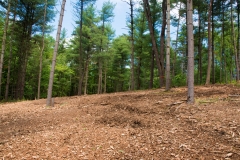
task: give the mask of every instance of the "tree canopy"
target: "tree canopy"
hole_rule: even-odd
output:
[[[68,96],[86,94],[96,94],[164,87],[164,83],[169,82],[169,86],[187,86],[189,66],[187,60],[189,55],[187,27],[187,1],[169,1],[170,11],[169,21],[172,28],[170,32],[170,45],[166,44],[167,6],[167,1],[148,0],[138,1],[125,1],[133,6],[129,8],[129,14],[126,18],[126,25],[129,30],[128,34],[115,35],[115,30],[112,26],[116,4],[110,0],[104,2],[102,8],[97,8],[95,0],[80,0],[73,3],[73,19],[76,27],[70,37],[66,37],[66,29],[62,30],[59,43],[53,86],[53,96]],[[50,36],[52,29],[51,23],[56,17],[56,0],[50,0],[45,1],[39,0],[1,0],[0,4],[1,8],[0,17],[0,36],[4,37],[4,27],[8,25],[5,43],[3,37],[0,41],[4,46],[4,58],[2,62],[1,99],[33,99],[38,97],[38,78],[41,74],[40,88],[41,97],[46,99],[51,60],[55,42],[54,37]],[[240,13],[239,1],[232,0],[210,1],[203,0],[192,1],[193,32],[193,53],[194,59],[193,72],[196,85],[220,83],[229,83],[239,79],[240,33],[239,17]],[[10,3],[9,22],[5,21],[7,17],[7,9]],[[42,70],[39,63],[42,47]],[[166,79],[166,67],[170,76]],[[168,52],[170,61],[165,58]],[[44,14],[46,4],[46,16]],[[169,50],[165,47],[169,46]]]

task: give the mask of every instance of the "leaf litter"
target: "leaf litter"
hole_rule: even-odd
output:
[[[56,97],[54,108],[45,108],[46,99],[1,104],[0,109],[0,159],[105,159],[150,159],[202,159],[240,159],[240,104],[237,103],[238,95],[240,95],[240,88],[230,85],[214,85],[212,86],[199,86],[195,87],[195,93],[196,103],[193,105],[188,105],[185,100],[187,93],[186,87],[172,88],[170,92],[166,92],[162,89],[149,90],[130,92],[122,92],[110,94],[66,97]]]

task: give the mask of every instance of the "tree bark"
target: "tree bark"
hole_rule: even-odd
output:
[[[154,72],[154,51],[152,48],[152,52],[150,52],[151,59],[151,63],[150,74],[150,78],[149,89],[152,89],[153,88],[153,84]]]
[[[58,48],[60,36],[62,25],[64,13],[65,6],[66,0],[62,0],[62,3],[60,15],[58,26],[58,28],[57,32],[55,45],[54,50],[52,61],[52,65],[50,73],[49,83],[48,88],[47,103],[46,104],[47,106],[51,106],[52,92],[54,76],[55,67],[56,63],[56,60]]]
[[[42,68],[42,59],[45,45],[44,41],[45,31],[45,27],[46,15],[47,5],[48,1],[46,0],[45,1],[44,17],[43,25],[42,28],[43,26],[42,33],[42,49],[41,49],[39,61],[40,61],[39,65],[39,69],[38,84],[38,90],[37,99],[40,99],[40,94],[41,84]]]
[[[198,40],[198,57],[199,55],[198,64],[198,84],[202,84],[202,42],[203,38],[202,35],[204,35],[204,28],[205,28],[203,25],[203,29],[202,29],[201,25],[202,26],[201,18],[201,14],[199,13],[198,17],[199,21],[198,19],[199,26],[198,30],[199,34],[198,37],[199,35]],[[201,28],[202,30],[202,34],[201,32]],[[198,12],[200,12],[199,10]],[[202,24],[204,25],[204,23]]]
[[[8,100],[9,88],[10,81],[11,65],[12,58],[13,42],[13,38],[12,40],[15,31],[14,28],[15,28],[16,14],[16,10],[17,1],[15,1],[16,4],[14,4],[13,22],[12,24],[10,38],[10,50],[8,62],[8,67],[7,78],[6,83],[5,96],[5,100]]]
[[[131,22],[131,90],[134,90],[135,89],[135,85],[134,70],[134,28],[133,13],[133,4],[134,6],[133,1],[134,0],[130,0],[130,6],[131,14],[130,12]]]
[[[102,94],[102,62],[101,58],[99,58],[98,63],[99,68],[98,69],[98,75],[99,73],[98,78],[98,94]]]
[[[180,4],[180,6],[178,14],[179,14],[178,19],[177,29],[176,33],[177,31],[176,35],[175,48],[173,63],[172,62],[173,66],[172,71],[172,76],[175,77],[175,67],[177,66],[175,66],[177,59],[178,45],[178,37],[179,33],[180,21],[181,15],[180,17],[180,12],[182,5],[181,1]]]
[[[2,47],[0,61],[0,98],[2,94],[1,93],[2,89],[1,91],[2,83],[2,74],[3,66],[4,60],[3,62],[4,58],[6,43],[6,38],[8,27],[9,16],[11,4],[10,0],[8,2],[8,6],[6,14],[5,26],[4,27],[2,42]]]
[[[214,8],[212,5],[212,84],[215,84],[215,60],[214,45]]]
[[[87,58],[86,65],[85,78],[84,92],[84,95],[87,95],[87,91],[88,77],[88,72],[89,68],[88,70],[89,66],[89,63],[88,65],[89,61],[89,58]]]
[[[225,61],[226,63],[225,48],[225,33],[224,35],[225,31],[224,33],[225,27],[225,22],[224,24],[225,18],[225,10],[223,0],[221,5],[222,7],[222,39],[221,44],[222,42],[221,49],[221,67],[220,74],[221,74],[220,78],[221,80],[219,81],[223,82],[223,77],[225,82],[226,84],[226,76],[227,78],[226,72]],[[225,75],[225,78],[222,76]]]
[[[162,5],[162,15],[163,13],[162,21],[162,25],[160,39],[160,63],[163,64],[164,64],[164,57],[165,41],[165,37],[166,21],[166,11],[167,5],[166,0],[163,0]],[[165,80],[164,75],[165,71],[164,70],[164,65],[161,65],[160,70],[160,86],[161,88],[164,84],[164,78]]]
[[[238,52],[238,66],[240,66],[240,15],[239,17],[240,11],[240,5],[239,0],[237,0],[237,15],[238,29],[238,33],[237,38],[238,36],[237,40],[237,44],[238,48],[237,46],[238,50],[237,48]],[[239,73],[240,75],[240,70]]]
[[[187,99],[188,103],[194,103],[194,45],[193,28],[193,21],[192,14],[193,10],[192,5],[192,0],[188,0],[187,3],[187,25],[188,49],[188,73],[187,77],[188,85],[188,95]]]
[[[161,82],[162,74],[163,63],[160,60],[157,48],[156,40],[155,40],[152,22],[150,9],[148,0],[144,0],[143,3],[144,1],[144,8],[147,20],[148,20],[148,25],[150,32],[152,43],[152,47],[154,51],[156,61],[158,69],[159,78],[160,88],[161,86],[162,80]]]
[[[239,67],[238,60],[237,47],[235,37],[235,29],[233,19],[233,1],[231,0],[231,20],[232,34],[233,38],[232,36],[233,44],[233,48],[234,46],[233,50],[235,58],[236,73],[236,81],[240,80],[239,79]]]
[[[107,70],[108,69],[104,68],[104,80],[103,93],[105,94],[107,91]]]
[[[84,0],[81,0],[81,6],[80,25],[79,41],[79,77],[78,92],[79,97],[82,93],[82,87],[84,74],[82,66],[84,65],[81,63],[83,63],[82,58],[83,58],[82,53],[83,55],[82,50],[82,34],[83,18],[83,7],[84,3],[83,5]]]
[[[166,52],[167,50],[166,55],[166,91],[169,91],[170,89],[170,0],[167,0],[167,45]]]
[[[211,72],[212,62],[212,37],[211,24],[212,8],[212,6],[213,0],[210,0],[208,12],[208,65],[207,74],[206,83],[204,84],[209,85],[210,83]]]

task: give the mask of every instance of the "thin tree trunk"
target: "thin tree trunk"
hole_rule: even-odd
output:
[[[175,76],[175,66],[177,58],[178,48],[178,37],[179,33],[180,21],[181,15],[180,17],[180,12],[182,5],[181,1],[180,4],[179,12],[178,15],[179,13],[178,20],[177,29],[176,33],[177,31],[176,36],[175,49],[173,63],[173,67],[172,74],[174,78]]]
[[[137,90],[139,90],[140,89],[142,84],[141,81],[141,73],[142,59],[143,48],[142,44],[143,44],[142,38],[142,34],[140,38],[141,38],[141,49],[139,53],[138,61],[137,74],[137,79],[136,77],[137,81]]]
[[[166,91],[169,91],[170,89],[170,0],[167,0],[167,45],[166,52],[167,50],[166,55]]]
[[[134,3],[133,5],[133,0],[130,0],[130,6],[131,14],[130,12],[131,22],[131,90],[134,90],[135,86],[134,69],[134,24],[133,17],[134,19],[133,14],[133,7]]]
[[[85,77],[85,81],[84,90],[84,95],[88,94],[87,93],[88,77],[88,72],[89,68],[88,70],[89,66],[89,63],[88,65],[89,60],[87,58],[86,64],[86,68],[85,75],[86,73]]]
[[[194,45],[193,28],[193,21],[192,14],[193,10],[192,5],[192,0],[188,0],[187,3],[187,25],[188,49],[188,73],[187,77],[188,85],[188,95],[187,99],[188,103],[194,103]]]
[[[153,28],[152,23],[151,14],[148,0],[144,0],[144,6],[146,17],[148,21],[148,25],[150,32],[152,43],[152,45],[154,52],[157,65],[158,69],[159,79],[160,86],[161,85],[162,71],[163,65],[161,61],[160,60],[157,48],[156,40],[155,40]]]
[[[215,56],[214,53],[215,55],[214,50],[214,8],[212,5],[212,84],[215,84]]]
[[[224,56],[224,64],[225,78],[225,84],[227,84],[228,80],[227,67],[226,60],[226,56]],[[225,55],[225,54],[224,53],[224,55]]]
[[[8,64],[7,80],[6,83],[5,98],[5,100],[8,100],[9,89],[10,79],[11,68],[12,54],[12,47],[13,49],[12,44],[12,40],[13,42],[12,37],[13,35],[12,34],[14,31],[11,32],[10,41],[10,50]]]
[[[154,72],[154,51],[153,48],[151,53],[150,51],[151,59],[151,63],[150,74],[150,78],[149,89],[152,89],[153,88],[153,84]]]
[[[221,40],[220,45],[221,43],[220,52],[221,56],[220,57],[220,83],[222,83],[223,67],[223,33],[221,33]]]
[[[1,93],[2,89],[1,91],[2,83],[2,74],[3,70],[2,72],[3,68],[4,58],[6,43],[6,38],[8,27],[9,16],[11,4],[10,0],[8,2],[8,8],[6,13],[6,17],[3,36],[2,41],[2,47],[0,61],[0,98],[2,94]]]
[[[210,83],[211,72],[212,62],[212,37],[211,24],[212,8],[212,4],[213,0],[210,0],[209,8],[208,13],[208,65],[207,74],[206,83],[204,84],[209,85]]]
[[[230,65],[231,63],[230,68],[230,82],[232,82],[233,68],[233,59],[235,59],[234,56],[232,56],[231,58],[231,62]],[[231,48],[231,55],[233,55],[233,48],[232,50]]]
[[[103,86],[102,88],[103,82],[102,76],[103,72],[103,60],[100,56],[100,58],[98,58],[98,66],[99,64],[98,69],[98,89],[97,93],[100,94],[102,94],[102,90]],[[104,35],[105,27],[105,19],[103,15],[102,20],[102,35]],[[103,39],[101,39],[100,42],[101,43],[100,46],[100,52],[103,52]]]
[[[142,61],[141,54],[139,58],[139,59],[137,73],[138,71],[138,84],[137,88],[138,90],[141,89],[141,84],[142,86],[141,81],[141,77],[140,79],[141,75],[141,71]],[[141,52],[142,54],[142,51]]]
[[[7,76],[6,85],[5,96],[5,100],[8,100],[9,89],[10,79],[11,68],[12,54],[13,43],[13,39],[12,39],[15,32],[14,27],[15,29],[16,14],[16,5],[18,4],[15,4],[14,7],[14,11],[13,15],[14,13],[13,19],[13,23],[11,28],[10,41],[10,50],[8,64],[8,69]],[[17,3],[17,1],[14,2]]]
[[[66,0],[62,0],[62,3],[60,15],[58,26],[58,28],[57,32],[55,45],[54,50],[52,61],[52,66],[51,68],[49,81],[48,90],[47,101],[46,105],[49,106],[54,105],[50,103],[53,101],[51,101],[52,97],[52,90],[53,86],[54,74],[56,62],[57,53],[58,49],[59,42],[61,30],[63,19],[65,6]]]
[[[166,0],[163,0],[162,5],[162,15],[163,13],[162,21],[162,25],[160,39],[160,63],[163,64],[164,64],[164,57],[165,41],[165,37],[166,21],[166,11],[167,5]],[[161,88],[164,84],[164,78],[165,80],[164,75],[165,71],[164,70],[164,65],[161,65],[160,72],[160,86]]]
[[[98,66],[99,64],[98,72],[99,76],[98,77],[98,92],[96,93],[101,94],[102,94],[102,61],[99,57],[98,64],[99,62]]]
[[[233,1],[231,0],[231,23],[232,29],[233,43],[233,48],[234,46],[233,50],[235,58],[236,73],[236,79],[238,82],[239,78],[239,67],[238,62],[237,47],[235,37],[235,29],[233,19],[233,12],[232,14],[233,10]]]
[[[154,71],[155,65],[154,64],[155,52],[152,46],[151,59],[151,67],[150,80],[150,84],[152,89],[153,87],[154,75]],[[154,31],[155,26],[154,22],[152,25],[154,26],[152,26],[153,30],[153,35],[155,35],[155,29]],[[159,78],[159,85],[161,83]]]
[[[237,41],[238,49],[238,66],[240,66],[240,16],[239,18],[240,11],[240,7],[239,0],[237,0],[237,14],[238,28],[238,37],[237,35],[238,39]],[[239,73],[240,75],[240,70]]]
[[[104,89],[103,93],[106,93],[107,87],[107,68],[105,66],[104,71]]]
[[[199,13],[199,32],[198,47],[198,54],[199,58],[198,65],[198,70],[199,84],[202,84],[202,42],[203,38],[202,35],[204,35],[204,29],[206,27],[203,27],[203,31],[202,31],[203,33],[201,33],[201,24],[202,26],[201,19],[200,20],[201,16]],[[204,26],[204,23],[203,24]]]
[[[83,66],[82,63],[83,62],[82,59],[83,58],[82,53],[83,55],[82,50],[82,34],[83,18],[83,7],[84,3],[83,5],[84,0],[81,0],[81,6],[80,25],[79,41],[79,77],[78,92],[79,97],[82,93],[82,89],[83,79],[82,77],[85,77],[82,75],[84,75],[82,67]]]
[[[37,99],[40,99],[40,94],[41,84],[42,68],[42,61],[45,44],[44,41],[45,31],[45,27],[46,15],[47,5],[48,1],[46,0],[45,0],[45,4],[44,15],[43,27],[42,32],[42,49],[41,49],[39,61],[40,61],[39,68],[38,84],[38,90]]]
[[[222,74],[220,78],[221,78],[221,83],[223,80],[223,76],[225,72],[225,79],[224,77],[225,81],[226,84],[226,73],[225,60],[226,60],[225,56],[226,58],[225,53],[225,37],[224,32],[225,28],[224,24],[225,18],[225,10],[223,0],[222,3],[222,11],[223,9],[222,16],[222,40],[221,51],[222,49],[221,56],[221,70],[222,68],[221,72]]]

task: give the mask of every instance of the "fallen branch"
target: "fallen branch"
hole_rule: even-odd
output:
[[[240,97],[240,95],[236,94],[238,95],[229,95],[229,97]]]
[[[199,101],[199,103],[214,103],[214,101]]]

